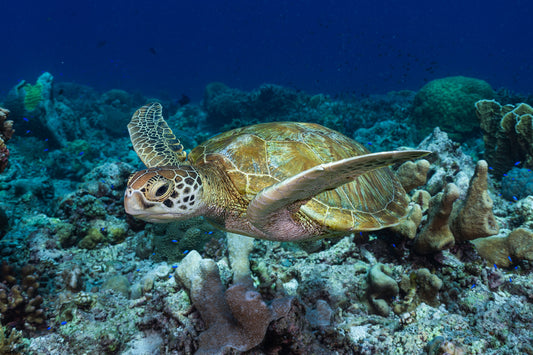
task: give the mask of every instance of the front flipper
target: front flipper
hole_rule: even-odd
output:
[[[147,104],[136,111],[128,125],[128,129],[133,147],[139,157],[148,168],[163,166],[176,166],[185,161],[186,155],[180,142],[175,136],[163,118],[161,103],[155,103]]]
[[[321,192],[333,189],[350,182],[359,176],[373,170],[409,160],[423,157],[432,152],[421,150],[410,150],[406,151],[394,151],[374,153],[345,159],[316,166],[266,188],[256,195],[249,205],[247,212],[247,217],[252,224],[267,235],[272,240],[294,241],[312,238],[313,231],[309,231],[303,226],[292,219],[292,215],[301,205]]]

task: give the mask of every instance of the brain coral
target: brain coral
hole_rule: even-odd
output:
[[[470,137],[479,130],[479,125],[475,111],[475,102],[482,99],[488,99],[493,98],[494,93],[490,85],[483,80],[460,76],[454,76],[431,81],[424,86],[415,96],[411,118],[419,129],[419,138],[423,138],[432,131],[435,126],[438,126],[449,134],[453,140],[459,141],[463,141]]]

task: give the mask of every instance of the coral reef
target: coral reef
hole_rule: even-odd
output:
[[[416,137],[415,129],[412,125],[405,121],[389,120],[379,120],[375,124],[368,128],[357,128],[353,136],[356,141],[366,143],[372,151],[384,151],[397,149],[400,141],[405,146],[414,146],[415,144],[414,137]]]
[[[440,79],[432,80],[419,90],[415,97],[413,107],[412,116],[412,120],[416,125],[419,130],[419,138],[423,138],[433,130],[436,123],[455,140],[462,142],[469,138],[472,138],[479,129],[479,124],[476,118],[474,104],[478,101],[484,99],[492,99],[495,95],[489,84],[482,80],[478,79],[460,76],[453,76]]]
[[[213,240],[224,240],[225,234],[211,225],[202,217],[196,217],[188,220],[175,222],[164,225],[154,226],[154,232],[155,236],[153,243],[154,260],[172,262],[181,260],[189,250],[196,250],[200,251],[204,250],[206,244]]]
[[[423,188],[433,196],[444,189],[447,183],[453,182],[460,190],[461,198],[466,195],[471,177],[473,175],[475,166],[473,157],[463,151],[463,147],[450,139],[447,133],[442,131],[438,127],[418,145],[417,149],[425,149],[434,153],[426,158],[431,163],[431,167],[428,173],[428,179]]]
[[[109,243],[114,244],[122,242],[125,238],[129,229],[120,199],[127,177],[133,169],[128,164],[120,163],[108,163],[95,168],[85,176],[85,182],[80,184],[79,189],[66,195],[59,204],[57,216],[61,218],[61,222],[54,224],[54,233],[58,236],[58,240],[63,247],[77,245],[86,249],[92,249],[102,243]]]
[[[480,162],[481,139],[459,145],[440,129],[433,130],[418,147],[435,152],[422,161],[404,164],[395,171],[410,196],[412,209],[407,220],[392,228],[315,241],[306,245],[257,240],[221,232],[200,218],[161,226],[126,217],[122,206],[124,185],[129,173],[142,166],[121,128],[130,112],[146,99],[117,89],[102,93],[85,86],[48,80],[51,76],[42,77],[41,98],[32,112],[24,108],[24,87],[18,97],[11,92],[1,106],[8,108],[18,134],[9,143],[10,165],[0,176],[0,257],[11,265],[0,270],[0,307],[4,307],[0,337],[0,352],[47,354],[99,353],[104,354],[189,354],[210,349],[247,354],[438,354],[443,352],[492,355],[532,353],[530,325],[533,321],[533,283],[532,262],[533,198],[527,190],[530,173],[526,168],[510,170],[501,182],[492,180],[493,162]],[[415,93],[408,91],[357,98],[311,95],[268,84],[251,92],[213,87],[212,103],[177,105],[171,97],[162,101],[168,109],[169,123],[191,148],[221,127],[269,120],[297,120],[321,123],[362,140],[372,151],[416,144],[417,126],[408,121]],[[226,114],[225,123],[212,121],[218,114],[238,109],[238,120]],[[499,102],[527,102],[526,98],[498,95]],[[498,234],[486,237],[492,217],[500,229]],[[506,173],[518,161],[502,154]],[[62,128],[60,145],[48,129]],[[38,289],[34,271],[25,276],[28,263],[39,271]],[[517,138],[513,143],[518,151],[526,154]],[[48,119],[53,116],[64,121],[55,126]],[[196,269],[186,267],[192,259],[197,259]],[[500,125],[502,116],[492,123]],[[429,253],[420,254],[417,246]],[[205,108],[212,107],[211,117]]]
[[[404,91],[392,92],[387,95],[376,95],[354,103],[349,100],[333,100],[328,96],[320,94],[311,96],[305,93],[275,85],[266,84],[250,92],[245,92],[228,87],[222,83],[215,82],[207,85],[204,95],[203,108],[207,115],[206,121],[209,125],[223,130],[252,124],[260,122],[277,121],[290,121],[315,122],[334,129],[363,142],[383,150],[395,148],[401,145],[413,145],[414,127],[407,123],[409,112],[408,106],[413,102],[414,93],[410,91]]]
[[[290,90],[274,85],[265,85],[250,93],[243,92],[239,90],[230,88],[223,84],[218,82],[207,84],[204,95],[204,107],[208,115],[207,119],[209,123],[217,126],[228,125],[235,120],[242,122],[253,122],[267,116],[282,116],[287,115],[295,110],[295,106],[298,105],[298,94],[294,91]]]
[[[101,97],[99,108],[101,113],[97,119],[100,126],[113,137],[117,137],[124,136],[126,131],[126,127],[130,120],[135,108],[143,104],[145,100],[141,95],[132,95],[125,91],[116,89],[112,89],[112,90],[105,92]]]

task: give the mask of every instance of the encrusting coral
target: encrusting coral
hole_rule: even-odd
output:
[[[0,107],[0,173],[5,170],[8,164],[9,151],[5,143],[10,140],[14,132],[13,125],[13,121],[7,119],[9,114],[9,110]]]
[[[498,225],[492,211],[493,207],[493,202],[488,193],[488,165],[486,161],[480,159],[476,166],[474,175],[471,180],[465,200],[454,204],[450,227],[454,236],[456,242],[462,241],[471,240],[497,234],[499,230]]]

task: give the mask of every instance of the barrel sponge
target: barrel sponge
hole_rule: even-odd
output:
[[[460,141],[464,141],[475,134],[479,129],[479,124],[476,115],[474,103],[483,99],[493,99],[494,93],[490,85],[485,81],[478,79],[460,76],[454,76],[431,81],[421,88],[415,97],[411,119],[419,128],[419,138],[422,138],[431,133],[435,126],[439,126],[442,130],[447,132],[453,140]]]

